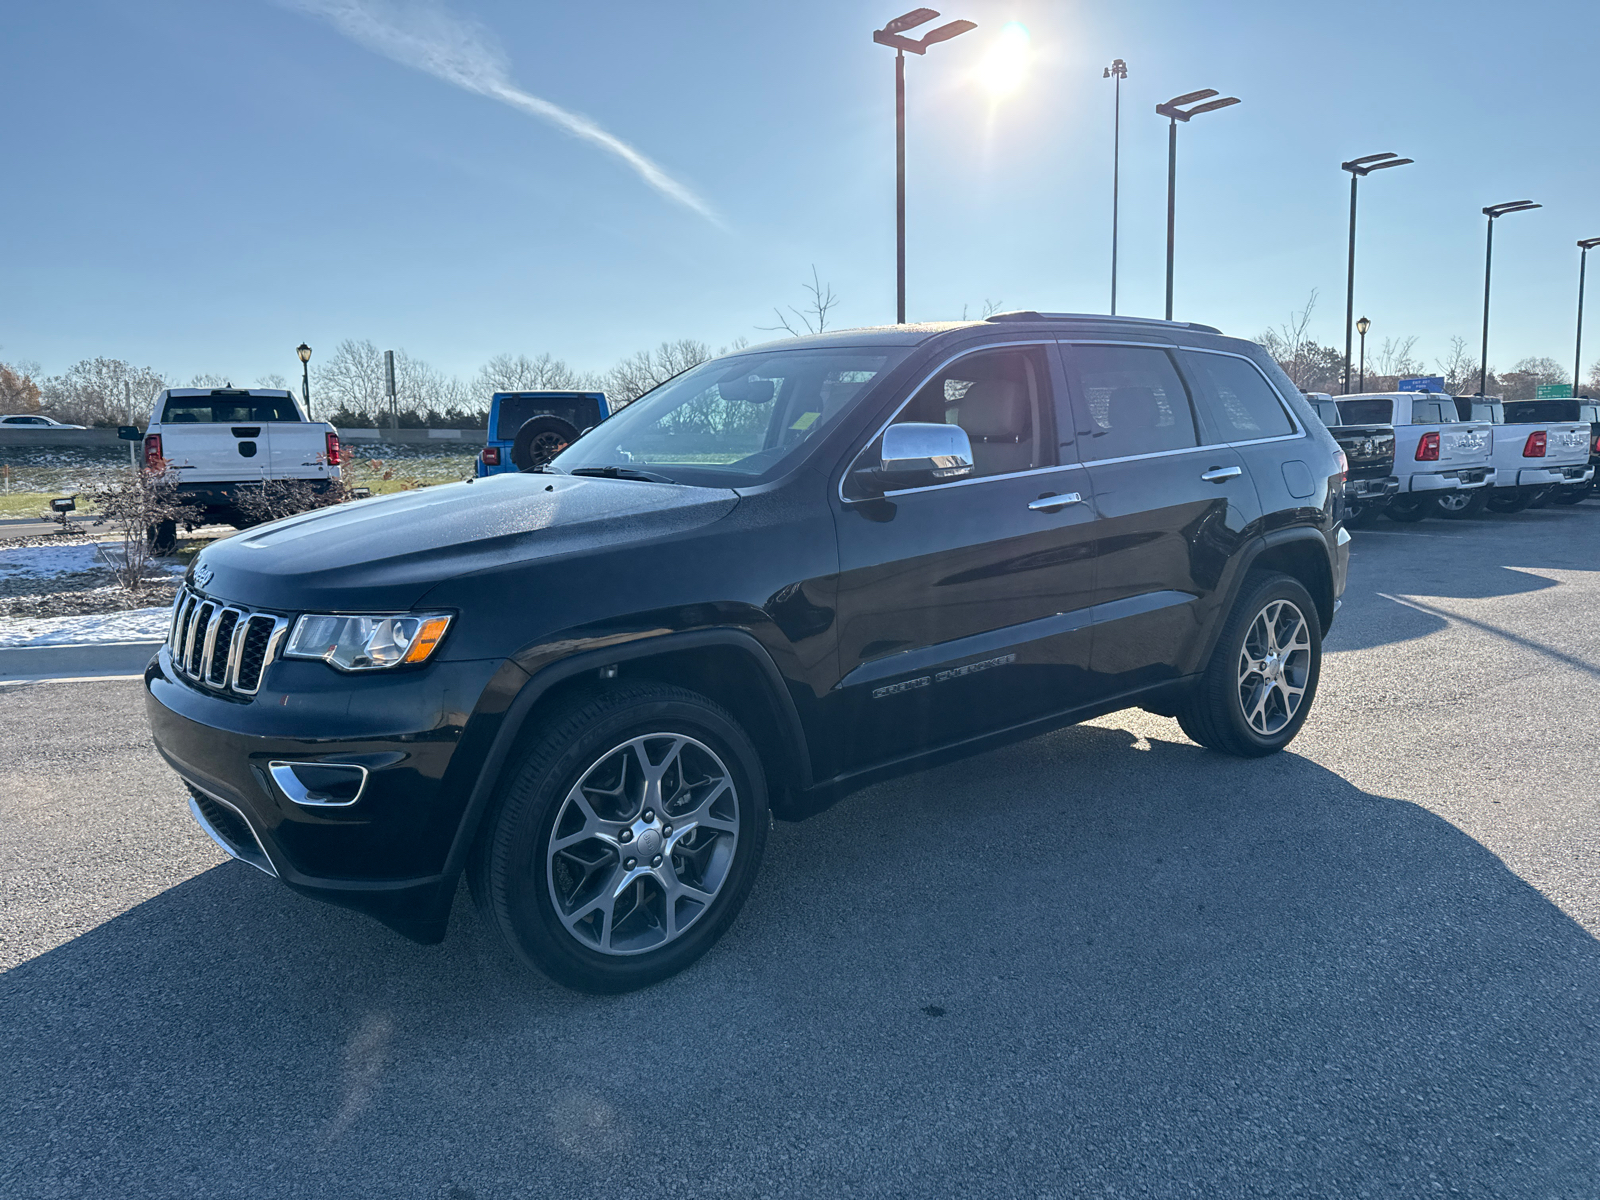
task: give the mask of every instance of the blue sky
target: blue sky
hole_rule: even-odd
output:
[[[703,200],[715,220],[662,193],[616,156],[543,120],[382,56],[302,8],[261,0],[15,0],[7,6],[7,70],[0,78],[0,128],[11,169],[1,202],[0,359],[35,359],[50,374],[95,353],[132,359],[180,377],[212,371],[240,380],[294,371],[293,346],[367,337],[464,376],[496,352],[549,352],[589,369],[666,338],[765,339],[773,304],[799,303],[812,263],[838,294],[841,325],[893,319],[893,53],[870,42],[870,30],[909,5],[816,0],[806,5],[455,0],[445,10],[499,46],[516,87],[594,120]],[[1570,2],[1326,4],[964,0],[942,10],[980,28],[909,62],[910,317],[943,320],[997,299],[1006,307],[1105,312],[1109,295],[1111,58],[1124,57],[1121,312],[1159,317],[1163,282],[1166,128],[1152,104],[1206,86],[1244,101],[1180,129],[1177,315],[1250,337],[1320,293],[1311,331],[1324,342],[1341,342],[1348,185],[1341,159],[1388,150],[1419,161],[1363,183],[1356,307],[1374,321],[1370,344],[1413,333],[1429,364],[1457,334],[1476,347],[1481,310],[1484,204],[1531,197],[1546,207],[1498,222],[1491,362],[1503,367],[1528,354],[1571,360],[1579,237],[1600,236],[1600,165],[1593,142],[1594,7]],[[1033,67],[1017,92],[996,103],[972,72],[1008,20],[1030,29]],[[434,14],[441,6],[371,2],[374,11]]]

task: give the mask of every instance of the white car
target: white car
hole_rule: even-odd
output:
[[[64,423],[40,414],[15,414],[0,416],[0,428],[19,428],[80,430],[87,428],[81,425]]]
[[[1487,488],[1492,478],[1493,425],[1487,420],[1461,421],[1452,397],[1439,393],[1394,392],[1346,395],[1335,398],[1339,413],[1344,424],[1393,425],[1395,433],[1394,478],[1398,487],[1383,514],[1396,521],[1411,522],[1449,510],[1461,496],[1471,497],[1474,492]]]
[[[1472,516],[1486,507],[1494,513],[1515,513],[1527,508],[1551,488],[1567,486],[1583,487],[1593,479],[1593,468],[1589,465],[1591,433],[1589,421],[1508,421],[1502,400],[1478,395],[1454,399],[1462,420],[1488,421],[1493,425],[1492,474],[1489,487],[1453,511],[1441,512],[1447,516]],[[1513,409],[1520,418],[1525,410]]]

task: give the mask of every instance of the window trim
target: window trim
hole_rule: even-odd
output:
[[[890,497],[911,495],[941,489],[1060,470],[1069,466],[1083,466],[1081,462],[1073,464],[1058,463],[1049,466],[996,475],[990,475],[885,492],[878,496],[852,498],[844,495],[843,484],[850,477],[859,459],[932,380],[961,359],[977,354],[1008,348],[1039,347],[1048,352],[1057,339],[1046,337],[1012,341],[985,343],[960,349],[941,361],[910,388],[902,401],[868,438],[860,450],[851,455],[839,478],[835,491],[842,504],[852,506]],[[1051,395],[1049,416],[1053,434],[1056,415],[1054,394]],[[1054,371],[1047,366],[1047,380],[1053,393],[1055,389]],[[1055,451],[1059,458],[1059,443]]]
[[[1236,358],[1248,363],[1264,381],[1272,395],[1278,399],[1281,408],[1289,418],[1293,433],[1221,444],[1235,447],[1268,444],[1274,442],[1292,440],[1309,436],[1307,430],[1294,411],[1292,406],[1258,364],[1248,355],[1236,352],[1195,346],[1180,345],[1176,348],[1186,352],[1203,353]]]

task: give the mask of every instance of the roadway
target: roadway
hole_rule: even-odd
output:
[[[754,894],[729,936],[690,972],[640,994],[602,999],[569,993],[516,968],[461,894],[445,944],[420,948],[353,914],[313,904],[216,850],[190,821],[181,790],[149,744],[136,681],[40,683],[0,687],[0,905],[0,1196],[550,1197],[555,1196],[1582,1196],[1600,1179],[1600,818],[1594,721],[1600,697],[1600,502],[1498,518],[1358,532],[1346,605],[1331,635],[1317,711],[1288,754],[1246,764],[1194,748],[1171,721],[1132,711],[870,790],[803,824],[777,826]]]

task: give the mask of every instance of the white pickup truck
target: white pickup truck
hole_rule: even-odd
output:
[[[1493,425],[1492,474],[1489,488],[1459,513],[1445,513],[1452,516],[1470,516],[1486,507],[1495,513],[1515,513],[1527,508],[1553,487],[1584,484],[1593,478],[1593,468],[1589,463],[1591,429],[1588,421],[1543,421],[1508,423],[1503,402],[1491,396],[1455,397],[1455,405],[1462,420],[1487,421]]]
[[[272,481],[307,480],[316,492],[335,488],[341,476],[340,442],[332,424],[308,421],[291,392],[282,389],[172,388],[159,393],[142,445],[146,468],[165,468],[176,477],[180,497],[196,509],[204,523],[248,524],[238,506],[242,491]]]
[[[1399,522],[1414,522],[1430,515],[1455,515],[1451,508],[1469,505],[1475,493],[1486,491],[1492,472],[1490,457],[1493,444],[1492,426],[1489,421],[1460,421],[1452,396],[1434,393],[1359,393],[1335,398],[1343,425],[1393,425],[1395,438],[1394,471],[1396,489],[1383,512],[1387,516]]]

